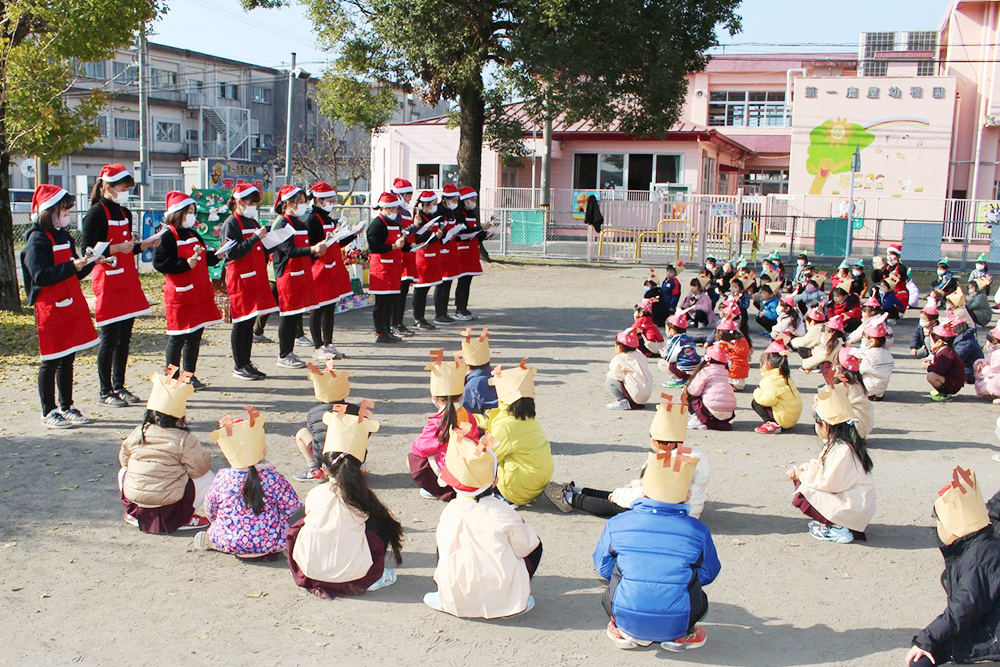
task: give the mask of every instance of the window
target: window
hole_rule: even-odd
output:
[[[155,141],[159,142],[174,143],[180,143],[181,131],[181,127],[180,123],[172,121],[161,121],[157,120],[155,123]]]
[[[105,115],[100,115],[96,118],[96,122],[99,130],[99,137],[103,139],[108,137],[108,117]]]
[[[669,183],[679,183],[681,155],[657,155],[656,158],[655,182],[660,184]]]
[[[598,154],[578,153],[574,155],[574,189],[596,189],[598,184],[597,181],[597,172]]]
[[[574,158],[574,170],[573,187],[578,190],[623,188],[632,191],[649,191],[652,183],[677,183],[681,172],[681,156],[666,154],[615,154],[575,153]]]
[[[932,51],[936,49],[937,43],[937,31],[917,31],[907,33],[907,51]]]
[[[239,99],[238,92],[238,85],[233,83],[219,82],[219,92],[218,96],[223,99],[237,100]]]
[[[599,178],[598,182],[601,189],[612,189],[624,187],[625,166],[625,155],[621,154],[601,154],[599,162]]]
[[[75,71],[78,76],[93,79],[106,80],[106,61],[99,61],[86,63],[78,62],[75,63]]]
[[[273,89],[259,86],[253,86],[252,89],[253,102],[260,104],[272,104],[272,90]]]
[[[937,63],[934,61],[920,61],[917,65],[917,76],[935,76],[937,72]]]
[[[417,189],[435,189],[439,188],[440,165],[436,164],[417,164]]]
[[[199,142],[199,131],[196,129],[190,129],[186,131],[186,135],[187,141],[192,142]]]
[[[862,75],[879,77],[886,76],[889,61],[875,61],[875,53],[895,50],[895,44],[896,34],[892,32],[874,32],[864,34],[864,41],[862,71]]]
[[[268,148],[274,146],[274,135],[269,133],[265,133],[267,134],[263,134],[263,139],[261,148]]]
[[[152,89],[165,90],[171,90],[176,89],[178,80],[177,76],[177,72],[163,69],[154,68],[150,68],[150,84]]]
[[[742,179],[742,186],[747,194],[754,195],[787,194],[788,190],[788,170],[782,169],[772,170],[753,170],[745,172]]]
[[[154,175],[151,176],[151,189],[152,193],[151,198],[155,200],[162,201],[166,199],[166,195],[171,191],[184,191],[183,175]]]
[[[705,155],[702,161],[702,171],[701,194],[710,194],[715,191],[716,177],[716,164],[717,162],[715,158],[711,158]]]
[[[445,165],[441,165],[441,183],[442,187],[447,184],[451,183],[452,184],[458,185],[458,164],[447,164]]]
[[[312,97],[307,97],[306,100],[306,105],[307,111],[312,112],[313,110],[313,101]]]
[[[785,95],[783,91],[714,91],[710,93],[708,126],[753,127],[775,127],[784,126],[785,108]]]
[[[139,119],[116,118],[114,123],[115,133],[115,138],[120,139],[135,140],[139,140]]]
[[[112,71],[115,83],[122,86],[131,85],[137,83],[137,67],[132,63],[128,63],[117,61],[112,62],[113,67]]]

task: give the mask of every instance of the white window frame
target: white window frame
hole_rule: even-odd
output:
[[[627,190],[629,179],[629,159],[630,153],[593,151],[579,151],[574,153],[572,183],[576,183],[576,154],[597,155],[597,176],[598,182],[596,187],[578,188],[573,189],[591,189],[600,190],[604,189],[600,181],[600,166],[605,155],[624,155],[623,178],[623,186],[615,189]],[[677,172],[676,176],[678,180],[676,184],[680,184],[684,168],[684,153],[652,152],[647,153],[635,151],[635,155],[653,155],[653,169],[650,187],[668,184],[656,181],[657,166],[660,158],[677,158]]]
[[[114,138],[120,140],[135,141],[139,141],[139,120],[136,118],[120,117],[122,118],[114,118]],[[135,137],[127,136],[120,136],[118,131],[119,121],[129,124],[130,128],[132,123],[134,123],[135,131]]]
[[[158,143],[179,144],[183,142],[183,125],[180,119],[168,118],[153,118],[154,141]],[[177,126],[177,136],[176,140],[160,139],[160,124],[168,124]]]
[[[258,86],[252,86],[252,101],[255,103],[269,105],[273,103],[273,89],[265,86]]]
[[[774,90],[746,90],[709,90],[709,95],[707,125],[711,127],[785,127],[786,105],[785,92]],[[713,122],[713,110],[721,107],[723,111],[723,123]],[[730,122],[729,108],[740,110],[739,115],[740,123]],[[765,100],[750,100],[751,95],[763,95]],[[769,100],[769,96],[782,96],[782,100]],[[758,119],[759,122],[751,123],[751,117]],[[711,99],[720,95],[726,99]],[[742,96],[742,99],[734,99],[735,96]]]

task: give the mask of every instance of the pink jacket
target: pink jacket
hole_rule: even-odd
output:
[[[715,315],[712,306],[711,298],[706,291],[702,291],[697,296],[691,293],[686,296],[680,308],[691,308],[705,312],[709,324],[714,323]]]
[[[714,412],[721,413],[731,413],[735,411],[736,403],[735,393],[729,381],[729,372],[725,365],[714,363],[708,363],[689,382],[686,389],[689,395],[701,397],[706,407]]]
[[[985,359],[974,362],[975,376],[975,387],[976,393],[980,398],[991,397],[1000,397],[1000,348],[987,353],[989,354]]]
[[[421,432],[411,443],[411,453],[415,456],[428,459],[433,458],[439,470],[443,469],[448,445],[447,440],[443,443],[439,442],[435,434],[444,416],[444,411],[440,411],[428,418]],[[473,421],[464,408],[459,407],[457,410],[459,421]]]

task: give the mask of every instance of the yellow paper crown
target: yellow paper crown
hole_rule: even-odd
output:
[[[257,464],[264,458],[265,446],[264,417],[253,407],[245,407],[249,418],[235,420],[228,414],[219,421],[220,428],[210,434],[210,439],[217,443],[232,468],[248,468]]]
[[[708,276],[704,276],[699,274],[696,278],[703,290],[704,290],[712,279]]]
[[[700,457],[691,455],[692,450],[683,444],[671,445],[658,446],[657,451],[649,453],[646,467],[642,480],[642,493],[647,497],[664,503],[682,503],[686,501],[698,462]]]
[[[178,366],[171,365],[167,367],[162,375],[154,372],[149,375],[152,387],[146,408],[152,410],[178,418],[184,417],[186,413],[186,405],[188,398],[194,393],[194,387],[190,384],[191,372],[185,371],[178,373]]]
[[[826,384],[818,390],[815,411],[818,416],[829,425],[839,424],[856,418],[846,385],[838,383],[831,386]]]
[[[884,278],[885,282],[893,289],[899,284],[900,278],[895,272],[885,274]]]
[[[951,483],[941,490],[934,504],[938,519],[949,532],[960,538],[973,533],[987,526],[990,522],[988,514],[975,474],[958,466],[953,471]]]
[[[323,453],[343,453],[351,455],[360,462],[364,462],[366,457],[369,435],[379,430],[379,423],[369,418],[373,412],[375,404],[366,400],[361,403],[358,416],[346,414],[347,404],[335,404],[332,410],[324,414],[323,421],[327,426],[327,432],[324,444]]]
[[[349,371],[335,371],[333,361],[327,361],[325,368],[320,369],[310,362],[307,365],[309,372],[309,376],[313,384],[315,397],[321,403],[333,403],[345,400],[350,394]]]
[[[673,395],[666,393],[661,393],[661,397],[665,402],[657,404],[655,414],[649,429],[650,438],[664,442],[684,442],[689,418],[688,407],[684,400],[676,400]]]
[[[979,290],[981,291],[987,288],[991,283],[991,279],[987,277],[983,277],[985,278],[981,278],[974,280]]]
[[[781,281],[772,281],[766,283],[771,290],[774,295],[778,294],[781,286]]]
[[[484,327],[478,338],[473,336],[471,327],[467,327],[462,333],[463,338],[462,345],[462,354],[469,366],[481,366],[490,363],[491,357],[488,328]]]
[[[445,464],[446,473],[443,478],[453,477],[452,483],[456,482],[468,489],[479,489],[492,486],[496,476],[497,459],[491,450],[496,440],[488,433],[483,435],[478,443],[468,437],[473,425],[469,423],[465,423],[452,430],[446,453]]]
[[[535,394],[534,376],[537,372],[536,368],[527,366],[527,358],[521,360],[520,366],[504,369],[501,364],[494,368],[489,384],[496,387],[499,401],[509,405],[521,398],[527,397],[534,398]]]
[[[432,396],[442,397],[459,396],[463,394],[465,377],[468,372],[468,364],[463,360],[461,352],[455,353],[453,362],[445,362],[443,350],[430,351],[431,364],[423,368],[430,371],[430,392]]]
[[[961,308],[966,306],[966,299],[963,291],[960,287],[947,296],[947,300],[956,308]]]

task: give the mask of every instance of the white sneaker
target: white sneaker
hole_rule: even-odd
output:
[[[207,530],[196,533],[193,539],[193,545],[195,549],[203,551],[212,550],[214,549],[214,545],[209,539]]]
[[[320,361],[333,360],[336,358],[335,356],[325,349],[321,347],[314,350],[312,357],[315,359]]]
[[[298,345],[308,347],[313,347],[314,345],[313,341],[307,336],[300,336],[295,340],[295,344]]]
[[[275,364],[280,367],[295,369],[306,368],[306,363],[302,361],[292,352],[284,357],[280,357]]]
[[[64,419],[75,425],[86,425],[92,423],[90,419],[84,416],[79,410],[72,406],[71,408],[61,413]]]
[[[367,592],[375,591],[389,586],[397,582],[397,577],[395,569],[385,568],[382,577],[374,583],[368,587]]]
[[[471,316],[465,315],[461,313],[456,312],[450,316],[454,319],[462,321],[470,321],[473,319]]]
[[[426,490],[422,488],[419,489],[419,494],[423,499],[430,500],[438,500],[435,496]]]
[[[56,410],[54,409],[47,414],[41,417],[41,424],[49,429],[71,429],[76,426]]]
[[[611,410],[631,410],[630,405],[627,400],[622,399],[618,401],[607,404],[607,408]]]
[[[326,345],[321,348],[331,355],[334,360],[337,360],[345,358],[345,355],[339,351],[333,344],[328,344],[330,345]]]
[[[434,591],[425,594],[423,597],[423,603],[436,611],[445,612],[440,601],[439,591]]]

